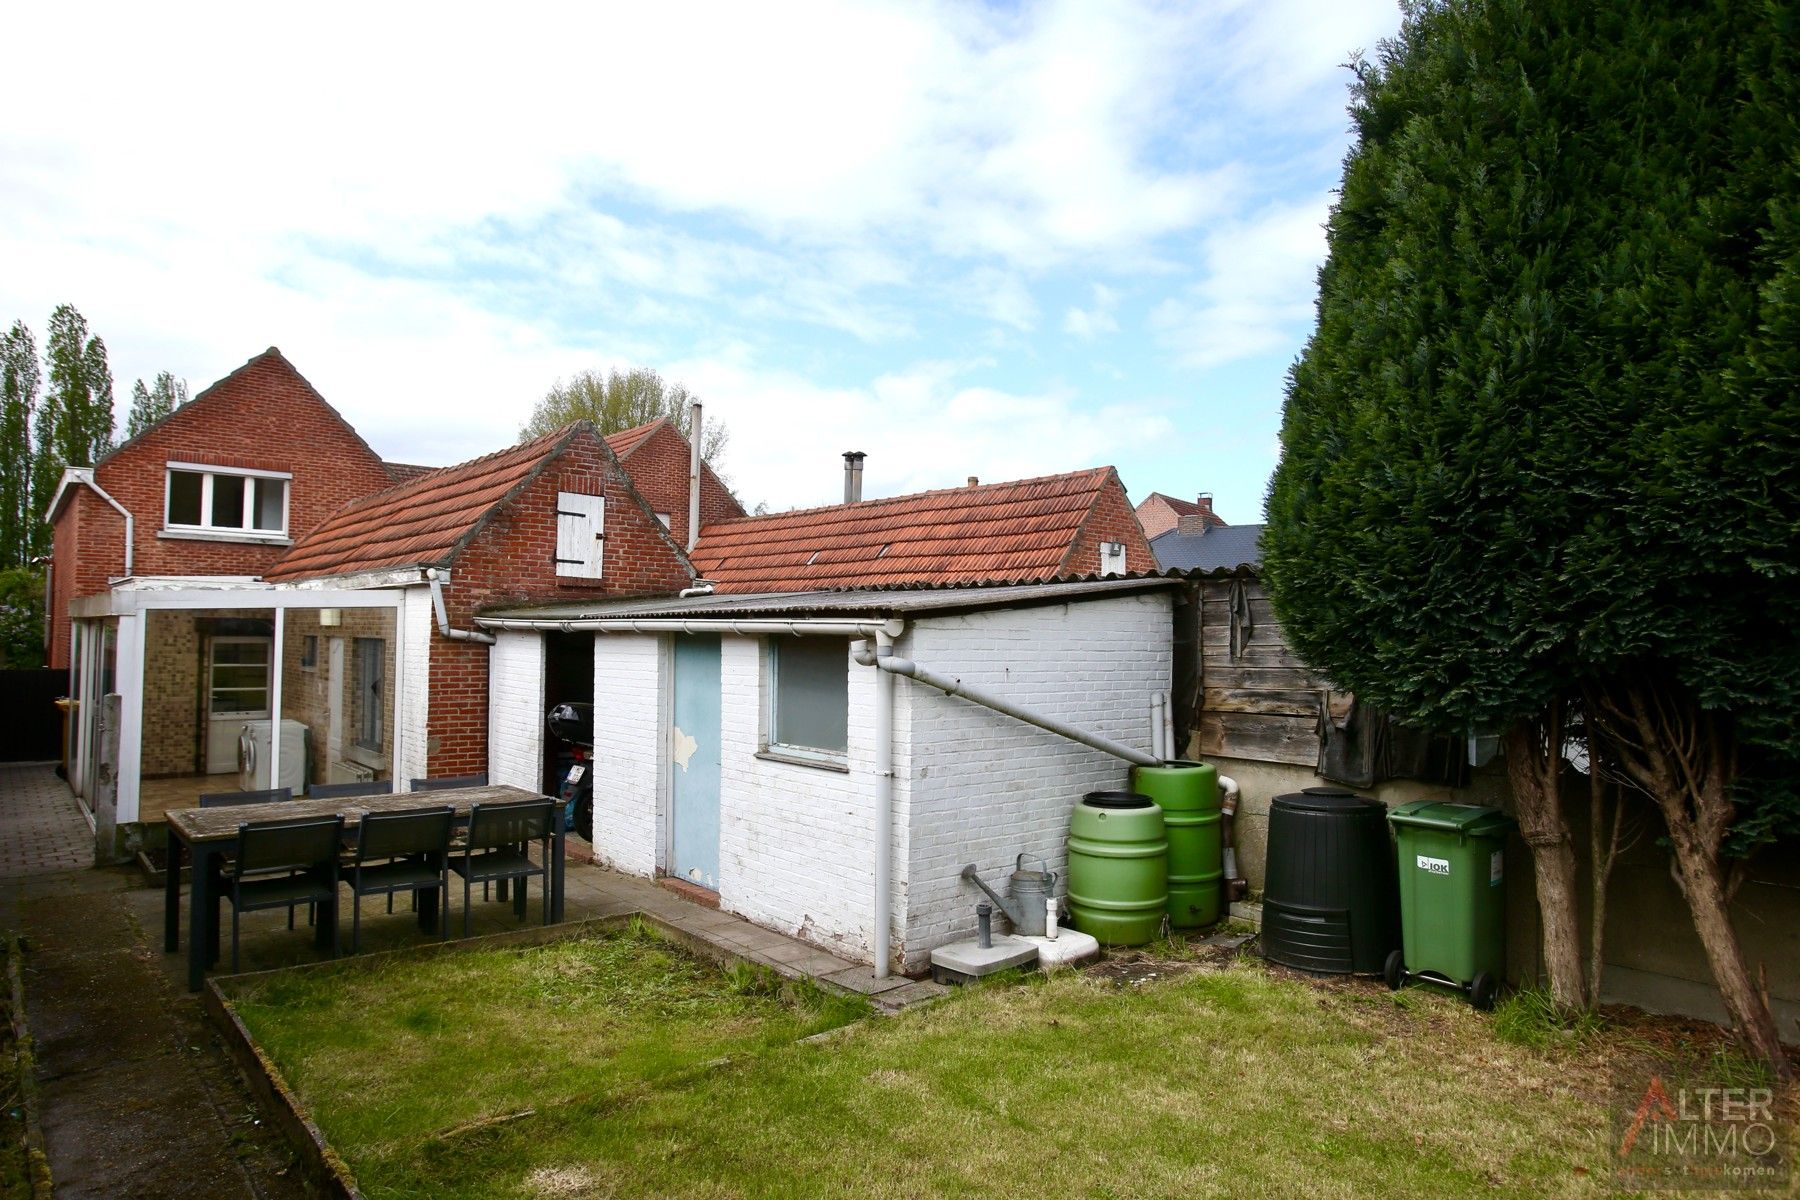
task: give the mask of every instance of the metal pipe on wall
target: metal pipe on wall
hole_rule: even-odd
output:
[[[688,522],[685,550],[691,552],[697,543],[700,520],[700,495],[702,468],[703,407],[699,401],[692,401],[691,406],[691,432]]]

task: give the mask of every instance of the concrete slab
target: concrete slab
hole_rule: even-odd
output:
[[[876,979],[872,968],[867,966],[854,966],[819,977],[822,981],[864,995],[871,996],[903,987],[912,981],[903,976],[890,976],[884,979]]]
[[[931,952],[932,974],[938,982],[963,982],[1010,968],[1029,965],[1038,959],[1038,947],[1029,939],[1008,935],[993,936],[991,946],[981,947],[975,939],[951,943],[938,947]]]
[[[1038,936],[1027,936],[1022,939],[1035,945],[1038,949],[1038,966],[1047,973],[1096,958],[1100,952],[1100,945],[1095,937],[1073,929],[1061,929],[1056,939]]]
[[[881,1010],[891,1013],[940,999],[949,994],[951,989],[944,985],[927,980],[907,981],[903,986],[871,997],[875,1005]]]

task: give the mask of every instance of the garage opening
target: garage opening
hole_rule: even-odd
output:
[[[555,796],[573,759],[571,746],[554,738],[544,729],[543,720],[551,708],[560,703],[592,704],[594,697],[595,660],[594,656],[594,633],[546,632],[545,637],[545,690],[539,725],[545,739],[543,792]]]

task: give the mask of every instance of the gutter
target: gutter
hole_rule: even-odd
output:
[[[570,619],[477,617],[475,623],[485,629],[508,631],[546,631],[612,633],[712,633],[750,635],[803,635],[867,638],[883,635],[897,636],[905,624],[896,620],[878,619],[857,621],[848,620],[793,618],[787,619],[677,618],[614,618],[592,617]]]
[[[493,645],[497,639],[491,634],[479,631],[451,629],[443,596],[441,572],[433,567],[425,570],[425,576],[430,586],[439,632],[447,639]]]

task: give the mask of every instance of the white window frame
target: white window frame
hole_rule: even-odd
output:
[[[293,484],[293,473],[172,461],[165,464],[165,495],[163,536],[168,537],[288,544]],[[255,488],[252,483],[245,486],[241,527],[217,526],[209,523],[212,509],[214,479],[219,476],[237,477],[250,481],[259,479],[278,480],[284,483],[281,522],[279,530],[258,529],[254,525]],[[201,475],[200,524],[175,523],[172,518],[172,475],[177,472]]]
[[[1127,552],[1126,544],[1121,541],[1102,541],[1099,545],[1099,574],[1103,577],[1117,576],[1126,574]]]
[[[835,637],[803,638],[788,638],[772,636],[764,639],[765,691],[763,753],[771,757],[843,769],[848,763],[849,725],[849,683],[848,678],[849,640]],[[831,642],[843,648],[845,663],[845,747],[841,749],[814,747],[779,741],[776,736],[778,721],[780,655],[779,648],[784,641],[800,642],[804,640]]]

